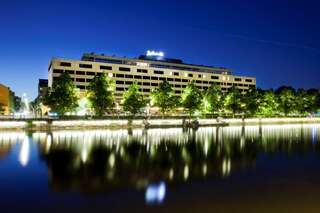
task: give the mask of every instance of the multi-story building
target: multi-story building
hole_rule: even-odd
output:
[[[0,106],[2,109],[1,111],[0,109],[0,114],[8,115],[9,114],[14,110],[14,98],[16,98],[15,94],[10,89],[10,88],[2,84],[0,84]]]
[[[48,89],[48,79],[39,79],[38,84],[38,96],[40,99],[44,97],[45,97],[46,94]]]
[[[157,87],[162,81],[167,80],[172,86],[176,94],[180,95],[189,82],[193,81],[198,88],[204,90],[215,84],[220,86],[223,91],[227,91],[230,87],[235,86],[243,92],[246,92],[249,88],[257,86],[255,77],[235,76],[230,69],[219,67],[208,66],[189,64],[185,63],[181,60],[177,59],[164,58],[162,53],[149,52],[149,54],[141,56],[137,58],[131,58],[100,55],[92,53],[83,55],[81,60],[74,60],[57,58],[53,58],[50,63],[48,71],[49,73],[48,86],[51,87],[56,78],[63,72],[69,73],[75,84],[80,90],[80,92],[85,93],[88,86],[94,76],[104,73],[110,78],[114,80],[116,84],[116,89],[115,93],[117,100],[121,99],[122,95],[129,85],[136,81],[141,87],[140,89],[143,94],[149,95],[153,88]]]

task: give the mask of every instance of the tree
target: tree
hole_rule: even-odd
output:
[[[204,112],[207,113],[220,113],[223,107],[223,94],[220,87],[215,85],[211,85],[204,93],[202,103],[202,107]]]
[[[295,104],[295,90],[290,88],[291,87],[285,87],[287,88],[280,87],[284,89],[279,90],[281,89],[280,88],[276,91],[278,91],[278,98],[279,108],[282,113],[286,116],[291,113],[292,113],[296,105]]]
[[[184,109],[189,115],[190,118],[191,116],[195,111],[200,109],[202,100],[202,96],[200,90],[195,86],[196,85],[192,82],[187,85],[187,86],[184,90],[181,98],[181,102],[182,106]]]
[[[260,89],[252,88],[243,96],[242,101],[243,99],[243,104],[245,113],[251,116],[253,116],[257,113],[259,105],[261,102],[261,96],[262,90]]]
[[[124,92],[123,97],[123,107],[124,111],[129,112],[134,116],[135,115],[144,107],[145,107],[147,102],[139,91],[139,87],[135,81],[134,83],[129,86],[128,90]]]
[[[228,92],[225,98],[224,105],[226,110],[231,111],[233,115],[233,118],[236,113],[240,113],[242,110],[242,96],[240,92],[237,88],[233,86]]]
[[[162,114],[163,115],[168,112],[174,109],[177,105],[178,101],[176,96],[174,96],[174,92],[171,86],[167,81],[162,81],[164,82],[160,83],[159,87],[154,90],[151,95],[152,99],[152,104],[155,106],[159,107],[160,111]]]
[[[278,104],[276,96],[272,90],[263,91],[263,92],[261,96],[262,96],[260,102],[258,106],[257,113],[263,116],[267,117],[271,117],[277,114]]]
[[[315,98],[313,95],[309,94],[303,89],[298,89],[295,98],[295,107],[297,111],[300,115],[305,115],[312,112],[313,111],[313,107],[314,99]]]
[[[78,97],[76,93],[76,88],[68,73],[62,73],[54,82],[52,86],[53,87],[49,89],[44,102],[47,105],[51,108],[51,111],[56,112],[61,115],[63,115],[67,112],[70,112],[75,111],[78,105]]]
[[[98,117],[103,115],[114,106],[114,82],[111,80],[107,78],[105,74],[103,74],[99,76],[96,75],[92,80],[89,87],[89,95],[88,97],[93,109],[94,109],[95,113]]]

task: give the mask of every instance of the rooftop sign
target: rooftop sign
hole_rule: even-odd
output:
[[[151,50],[147,50],[147,54],[145,55],[149,56],[164,57],[164,52]]]

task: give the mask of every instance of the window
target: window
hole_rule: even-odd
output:
[[[173,78],[167,78],[167,81],[173,81]]]
[[[150,92],[150,89],[143,89],[143,92]]]
[[[95,75],[100,76],[102,75],[102,73],[98,73]]]
[[[219,76],[211,76],[211,79],[219,79]]]
[[[181,88],[181,85],[179,85],[175,84],[174,87],[177,88]]]
[[[76,87],[80,89],[85,89],[85,86],[81,85],[77,85]]]
[[[205,87],[202,88],[205,90],[207,90],[209,88],[205,86]]]
[[[181,94],[181,91],[180,90],[176,90],[175,93],[176,94]]]
[[[85,82],[85,79],[83,78],[76,78],[76,82]]]
[[[252,79],[245,79],[246,82],[252,82]]]
[[[182,88],[186,88],[187,85],[182,85]]]
[[[233,84],[231,83],[227,83],[228,86],[231,86]]]
[[[124,88],[120,87],[116,87],[116,91],[124,91]]]
[[[141,85],[142,85],[142,82],[139,82],[136,84]]]
[[[73,70],[65,70],[65,72],[67,72],[69,74],[74,74],[76,72]]]
[[[150,86],[150,83],[148,82],[143,82],[143,85],[146,86]]]
[[[55,69],[54,68],[53,73],[63,73],[63,70],[59,69]]]
[[[124,78],[124,74],[115,74],[116,77],[120,78]]]
[[[116,81],[116,84],[124,84],[124,81]]]
[[[104,66],[102,65],[101,64],[100,69],[107,70],[112,70],[112,67],[110,66]]]
[[[71,67],[71,63],[69,62],[60,62],[60,66],[69,67]]]
[[[177,82],[181,82],[181,79],[175,78],[176,83]]]
[[[91,79],[86,79],[86,82],[91,82],[93,80]]]
[[[130,72],[130,68],[123,67],[119,67],[119,71]]]
[[[188,82],[188,80],[186,79],[182,79],[182,82]]]
[[[196,84],[197,83],[201,84],[202,82],[203,81],[196,80]]]
[[[87,72],[87,75],[90,75],[93,76],[97,74],[94,72]]]
[[[201,78],[203,76],[200,74],[199,73],[198,78]]]
[[[137,79],[142,79],[142,76],[135,75],[134,78]]]
[[[148,70],[144,69],[137,69],[137,72],[142,73],[148,73]]]
[[[175,76],[179,76],[179,73],[177,72],[173,72],[174,77]]]
[[[82,68],[92,68],[92,65],[90,64],[79,64],[79,67]]]
[[[76,74],[79,75],[85,75],[85,72],[83,71],[76,71]]]
[[[125,75],[125,78],[133,78],[133,75]]]
[[[203,84],[208,84],[210,82],[206,81],[203,81]]]
[[[126,81],[125,83],[126,85],[130,85],[134,82],[130,81]]]
[[[164,81],[165,81],[165,78],[163,77],[159,77],[159,80]]]
[[[151,83],[151,86],[158,86],[158,83]]]
[[[150,76],[143,76],[143,80],[144,79],[150,80]]]
[[[152,75],[151,80],[158,80],[158,77],[153,77]]]
[[[190,74],[189,72],[188,77],[193,77],[193,74]]]
[[[156,70],[154,70],[154,74],[164,74],[164,71]]]
[[[235,78],[234,81],[241,81],[241,78]]]

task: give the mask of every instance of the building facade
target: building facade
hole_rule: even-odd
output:
[[[10,112],[13,106],[13,100],[14,94],[10,89],[10,88],[2,84],[0,84],[0,107],[3,109],[0,109],[0,114],[2,114],[6,115],[10,114]]]
[[[213,84],[221,86],[222,91],[226,91],[233,86],[237,87],[243,94],[251,88],[256,86],[256,78],[252,77],[238,76],[234,75],[230,69],[219,67],[208,66],[189,64],[184,63],[183,60],[164,58],[162,54],[154,56],[146,55],[142,55],[137,58],[131,58],[100,55],[92,53],[82,55],[81,60],[76,60],[53,58],[50,63],[48,71],[48,86],[52,87],[54,81],[64,72],[69,73],[75,84],[80,90],[81,94],[85,94],[89,84],[95,75],[100,75],[104,73],[110,78],[114,80],[116,84],[115,96],[117,100],[120,100],[125,90],[135,81],[140,85],[140,89],[143,94],[147,96],[151,93],[154,88],[158,87],[162,81],[167,80],[172,86],[176,95],[180,95],[189,82],[193,81],[198,88],[202,90],[208,89]]]
[[[48,79],[39,79],[38,84],[38,96],[40,99],[44,98],[47,92],[48,88]]]

